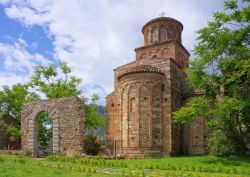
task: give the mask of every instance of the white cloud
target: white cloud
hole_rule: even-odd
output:
[[[222,7],[223,0],[200,1],[198,0],[179,0],[175,1],[167,0],[140,0],[136,1],[132,0],[123,1],[103,0],[90,1],[80,0],[27,0],[23,2],[17,1],[9,1],[8,9],[6,7],[6,13],[9,17],[17,20],[28,26],[35,25],[39,25],[44,26],[49,37],[53,40],[54,50],[54,58],[67,61],[73,68],[75,74],[80,77],[83,77],[85,85],[100,85],[108,94],[113,88],[113,69],[134,59],[134,48],[143,45],[143,37],[141,33],[142,26],[149,20],[158,16],[161,11],[165,11],[167,16],[173,17],[182,22],[184,26],[183,37],[183,45],[191,52],[195,43],[195,31],[205,25],[207,21],[211,16],[211,12],[218,10],[218,6]],[[13,61],[8,61],[6,65],[13,65]]]
[[[2,60],[3,66],[0,67],[3,69],[0,73],[0,86],[5,85],[12,85],[15,83],[23,83],[28,80],[29,75],[31,72],[33,67],[37,64],[47,64],[51,62],[40,54],[36,53],[32,54],[27,51],[28,46],[25,40],[24,40],[20,38],[13,44],[0,43],[0,57],[3,61]]]
[[[0,72],[0,86],[5,86],[3,85],[12,86],[14,84],[20,83],[24,84],[23,83],[27,82],[28,78],[27,77],[22,75],[18,75],[14,73],[10,73]]]
[[[23,7],[21,8],[15,5],[14,5],[9,8],[6,8],[5,11],[7,15],[11,18],[15,18],[18,17],[18,20],[22,22],[26,25],[35,25],[33,24],[39,25],[43,25],[48,21],[46,13],[40,13],[33,10],[27,7]]]

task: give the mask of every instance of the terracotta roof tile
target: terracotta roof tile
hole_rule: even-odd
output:
[[[113,70],[118,71],[123,70],[129,68],[133,66],[140,65],[151,65],[153,63],[159,63],[167,59],[149,59],[151,60],[147,59],[141,59],[139,60],[133,61],[131,62],[116,68],[116,69]]]
[[[138,64],[133,66],[128,67],[121,72],[118,77],[120,77],[126,74],[132,73],[145,72],[149,72],[164,73],[159,69],[150,65],[146,65],[142,64],[140,65]]]

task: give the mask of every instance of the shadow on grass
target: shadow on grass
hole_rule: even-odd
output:
[[[243,156],[245,157],[241,156],[243,157],[214,157],[210,159],[205,159],[201,160],[202,163],[209,164],[221,164],[225,166],[249,166],[250,164],[250,156]]]

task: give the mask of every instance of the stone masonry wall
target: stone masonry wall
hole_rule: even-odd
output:
[[[170,64],[171,71],[170,74],[171,80],[171,110],[172,112],[176,111],[182,106],[183,94],[183,87],[185,80],[185,75],[181,68],[174,62],[171,61]],[[177,154],[181,154],[182,152],[181,132],[181,126],[178,124],[174,123],[173,118],[171,115],[172,125],[172,152],[170,152],[174,155]]]
[[[38,138],[38,131],[39,133],[38,124],[38,120],[40,112],[48,112],[53,120],[53,135],[52,139],[53,143],[53,154],[76,155],[83,152],[83,142],[84,120],[84,108],[82,103],[79,98],[75,97],[65,97],[63,98],[37,101],[25,103],[23,106],[21,118],[22,143],[22,150],[29,152],[34,156],[38,156],[38,145],[39,147]]]

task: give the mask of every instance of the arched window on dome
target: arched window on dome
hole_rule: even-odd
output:
[[[145,45],[151,44],[150,43],[150,39],[151,39],[150,35],[150,31],[148,29],[145,34]]]
[[[167,39],[170,40],[171,40],[175,38],[175,34],[173,26],[169,26],[167,30]]]
[[[152,44],[157,43],[159,41],[158,38],[158,31],[156,27],[154,27],[151,32],[151,38]]]
[[[163,42],[167,40],[167,30],[165,26],[161,26],[159,30],[159,38],[160,40],[158,41]]]
[[[181,33],[178,29],[177,38],[180,43],[182,42],[181,39]]]

